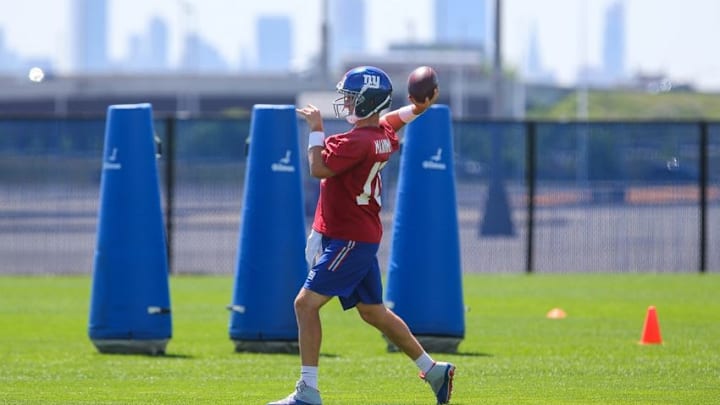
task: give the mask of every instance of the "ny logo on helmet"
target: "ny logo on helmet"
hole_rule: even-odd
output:
[[[370,88],[380,88],[380,76],[374,75],[364,74],[363,77],[364,81],[364,85],[365,85]]]

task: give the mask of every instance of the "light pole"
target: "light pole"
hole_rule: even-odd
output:
[[[588,182],[589,173],[588,162],[588,146],[589,128],[587,122],[589,118],[588,77],[588,61],[587,54],[588,50],[587,37],[587,0],[582,0],[580,4],[580,18],[579,18],[581,30],[578,36],[579,42],[579,50],[581,57],[581,68],[578,87],[576,105],[576,116],[578,123],[578,141],[576,171],[576,179],[582,187],[586,187]]]
[[[493,105],[492,112],[493,118],[500,118],[503,114],[503,89],[502,66],[502,0],[495,0],[494,21],[494,44],[493,83]]]
[[[190,35],[196,32],[195,21],[195,8],[193,3],[188,0],[177,0],[180,10],[180,40],[181,46],[180,69],[185,68],[181,65],[183,61],[182,52],[189,52],[187,59],[190,65],[188,66],[190,74],[195,74],[199,55],[197,55],[196,44],[189,40]],[[176,95],[176,112],[184,114],[195,112],[199,109],[197,95],[193,94],[191,90],[185,91],[179,90]]]
[[[329,51],[330,45],[329,30],[329,5],[328,0],[322,0],[321,19],[322,17],[321,27],[320,62],[320,73],[322,80],[326,81],[329,77]]]
[[[491,136],[491,174],[486,199],[484,215],[478,229],[478,237],[489,236],[515,236],[515,231],[504,179],[502,155],[503,151],[504,135],[501,124],[492,125]],[[502,12],[501,14],[502,0],[495,0],[495,16],[494,20],[495,36],[494,63],[493,80],[494,88],[492,112],[492,117],[499,120],[503,115],[502,54],[501,28]]]

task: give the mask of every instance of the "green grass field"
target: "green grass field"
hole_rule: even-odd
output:
[[[663,274],[467,275],[463,279],[466,312],[466,336],[457,355],[434,354],[435,358],[456,362],[458,368],[452,404],[720,404],[720,277],[716,274]],[[299,361],[296,355],[235,353],[228,335],[229,314],[224,308],[232,296],[233,277],[174,276],[170,279],[174,329],[167,356],[117,355],[98,354],[87,335],[90,277],[36,277],[0,276],[0,403],[175,404],[262,404],[289,394],[299,373]],[[343,313],[334,300],[323,311],[325,336],[320,369],[320,387],[326,405],[434,404],[429,387],[418,378],[414,364],[400,353],[388,353],[379,333],[362,322],[354,311]],[[643,323],[649,304],[657,307],[663,345],[639,345]],[[553,306],[563,308],[569,316],[561,320],[546,320],[545,315]]]

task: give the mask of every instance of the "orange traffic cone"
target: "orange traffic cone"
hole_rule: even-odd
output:
[[[662,342],[656,310],[655,306],[649,306],[648,308],[641,339],[640,344],[661,344]]]
[[[562,319],[566,318],[567,314],[566,313],[563,309],[559,308],[552,308],[545,316],[549,319]]]

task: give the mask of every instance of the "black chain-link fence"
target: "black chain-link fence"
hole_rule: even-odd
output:
[[[455,177],[463,272],[578,272],[600,271],[633,272],[691,272],[720,270],[720,185],[720,124],[699,122],[598,122],[586,123],[463,121],[453,122]],[[0,273],[91,273],[95,247],[105,118],[3,118],[0,122]],[[173,273],[234,273],[237,259],[247,142],[250,129],[249,120],[209,118],[176,119],[159,117],[154,126],[162,146],[158,166],[168,240],[170,267]],[[395,155],[383,171],[385,236],[380,249],[381,266],[388,265],[400,153]],[[317,195],[317,182],[303,174],[308,227]],[[327,132],[347,129],[345,122],[335,121],[326,123]],[[300,139],[303,146],[305,127],[300,122]]]

